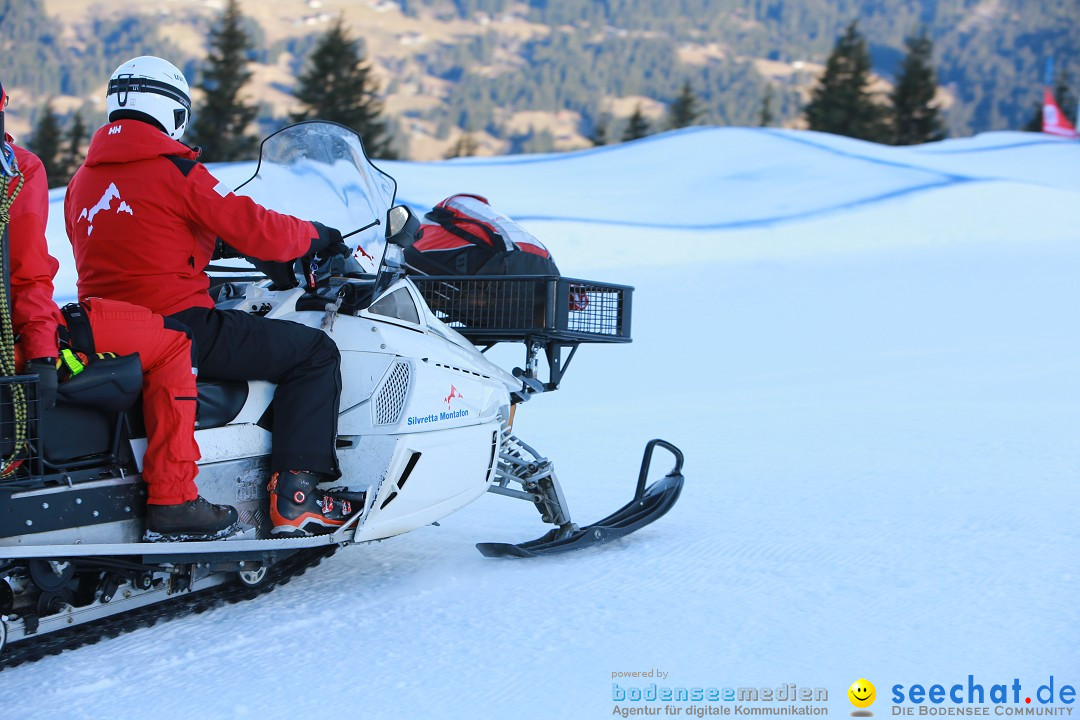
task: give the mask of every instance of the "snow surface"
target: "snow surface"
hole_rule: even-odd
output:
[[[661,669],[670,687],[827,687],[831,716],[850,712],[845,689],[861,676],[877,684],[876,715],[888,715],[893,684],[1022,683],[1026,693],[1047,682],[1080,684],[1080,528],[1080,435],[1080,343],[1075,316],[1080,306],[1080,144],[1036,135],[1001,132],[914,148],[891,148],[809,132],[700,128],[576,154],[461,160],[436,164],[379,163],[399,181],[399,199],[423,208],[454,192],[480,192],[550,246],[564,274],[635,285],[633,345],[582,348],[559,392],[523,406],[514,428],[526,441],[553,456],[577,521],[595,520],[630,498],[643,443],[657,435],[678,444],[687,455],[685,494],[669,515],[624,541],[572,555],[529,561],[485,560],[472,546],[477,540],[528,540],[544,530],[531,506],[490,495],[434,527],[370,546],[349,548],[299,580],[254,601],[137,632],[0,674],[3,718],[413,718],[611,718],[613,672]],[[73,294],[73,271],[62,225],[62,191],[53,196],[50,246],[63,263],[58,295]],[[218,176],[236,184],[252,171],[242,165],[217,168]],[[619,679],[621,685],[645,686],[656,679]]]

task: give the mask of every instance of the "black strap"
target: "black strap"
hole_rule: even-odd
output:
[[[65,339],[64,328],[60,328],[60,338],[62,343],[66,342],[70,348],[90,356],[96,353],[92,330],[86,308],[80,303],[71,303],[64,306],[61,310],[67,322],[66,335]]]
[[[191,111],[191,101],[189,96],[178,88],[168,83],[145,77],[136,77],[130,74],[124,74],[110,80],[107,89],[107,95],[117,94],[119,107],[127,106],[129,92],[157,94],[169,98],[182,105],[185,110]]]

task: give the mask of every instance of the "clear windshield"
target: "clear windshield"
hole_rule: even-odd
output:
[[[308,220],[318,221],[342,231],[343,236],[366,226],[370,226],[345,240],[354,248],[360,246],[371,256],[380,258],[384,244],[384,224],[387,211],[393,204],[396,192],[396,180],[374,166],[365,153],[360,136],[352,130],[338,124],[321,121],[307,121],[287,127],[266,138],[262,143],[259,164],[253,177],[237,188],[236,194],[250,197],[264,207]]]

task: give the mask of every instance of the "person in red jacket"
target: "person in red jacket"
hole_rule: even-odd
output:
[[[143,400],[147,440],[143,477],[148,487],[147,540],[210,540],[227,536],[238,528],[238,512],[230,506],[211,504],[199,496],[194,480],[199,450],[194,438],[196,388],[190,341],[182,330],[168,329],[163,318],[140,306],[90,297],[85,304],[96,347],[123,354],[139,353],[143,368]],[[48,212],[48,191],[44,167],[37,156],[14,144],[11,136],[2,135],[18,166],[12,169],[22,175],[22,183],[9,182],[9,197],[15,193],[8,227],[12,300],[12,322],[29,372],[39,374],[39,395],[44,410],[55,405],[57,390],[58,327],[64,320],[53,299],[53,280],[60,264],[49,254],[45,232]],[[8,98],[0,84],[0,129]]]
[[[110,122],[93,135],[85,162],[68,186],[65,202],[66,230],[74,249],[80,297],[100,297],[140,304],[188,328],[197,352],[199,375],[224,380],[266,380],[277,384],[273,407],[270,513],[274,534],[303,535],[333,531],[352,514],[351,496],[318,491],[319,482],[340,477],[335,450],[341,382],[337,347],[324,332],[295,323],[265,318],[237,310],[217,310],[208,292],[209,279],[205,273],[219,238],[244,255],[266,262],[289,263],[300,257],[330,250],[348,252],[337,230],[263,208],[249,198],[236,195],[197,161],[199,151],[180,142],[190,119],[189,85],[179,69],[159,57],[141,56],[124,63],[111,76],[106,93]]]
[[[0,170],[11,177],[5,202],[15,198],[9,210],[9,254],[12,300],[11,315],[15,333],[19,336],[22,356],[27,358],[26,371],[40,374],[39,393],[44,407],[51,407],[55,402],[57,387],[56,359],[58,354],[57,329],[61,316],[52,298],[53,286],[52,281],[60,264],[48,254],[45,236],[48,203],[47,188],[43,166],[36,156],[15,145],[13,138],[3,130],[3,120],[8,98],[0,83],[0,129],[4,167]],[[18,181],[19,173],[23,176],[21,188]]]

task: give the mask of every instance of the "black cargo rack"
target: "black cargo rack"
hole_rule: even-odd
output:
[[[41,451],[41,414],[38,393],[38,374],[0,377],[0,459],[0,466],[7,465],[0,468],[0,487],[20,479],[40,477],[43,473]]]
[[[437,317],[475,344],[488,347],[505,342],[523,342],[527,348],[527,368],[518,372],[522,377],[536,380],[536,357],[540,349],[545,350],[550,370],[549,380],[541,389],[552,390],[556,388],[578,345],[584,343],[630,343],[633,287],[558,276],[426,276],[411,275],[411,279]],[[572,350],[565,362],[560,361],[563,347]]]
[[[538,338],[578,343],[631,342],[630,326],[632,287],[556,276],[415,276],[409,276],[436,315],[467,338],[479,344],[490,342],[517,342]]]

